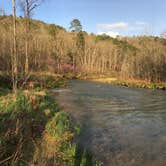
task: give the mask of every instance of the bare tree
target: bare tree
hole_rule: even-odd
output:
[[[30,31],[30,19],[35,8],[36,8],[41,4],[43,0],[21,0],[18,2],[20,2],[19,4],[22,11],[23,11],[26,22],[25,25],[26,36],[25,37],[25,73],[26,75],[29,71],[29,47]]]
[[[17,47],[16,32],[16,11],[15,0],[12,0],[13,14],[13,48],[12,63],[12,73],[13,85],[13,89],[16,96],[17,92],[17,84],[18,80],[17,82],[18,77],[18,73],[17,62]]]

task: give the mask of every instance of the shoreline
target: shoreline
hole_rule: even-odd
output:
[[[87,78],[89,77],[85,78],[82,78],[80,79],[94,81],[96,82],[107,83],[115,85],[128,87],[131,88],[139,88],[146,89],[161,90],[166,90],[166,83],[162,83],[150,82],[139,80],[125,80],[119,79],[115,77],[100,77],[96,78],[95,76],[94,78],[92,77]]]

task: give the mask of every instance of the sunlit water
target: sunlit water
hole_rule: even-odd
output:
[[[83,133],[81,136],[80,141],[84,146],[94,153],[97,158],[103,161],[103,165],[114,166],[152,166],[166,166],[166,91],[158,91],[142,89],[137,89],[115,86],[108,84],[77,80],[75,81],[71,81],[69,85],[69,91],[64,95],[72,96],[72,102],[78,105],[77,109],[70,110],[70,112],[77,120],[78,118],[83,128]]]

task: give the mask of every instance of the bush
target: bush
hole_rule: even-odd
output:
[[[10,76],[8,75],[0,75],[0,87],[4,89],[4,88],[7,89],[12,89],[12,80]]]
[[[74,129],[72,129],[73,123],[72,125],[71,120],[68,114],[64,112],[58,112],[48,124],[47,123],[46,129],[49,134],[50,135],[54,137],[59,138],[63,136],[64,136],[65,133]]]
[[[66,85],[66,79],[60,76],[56,75],[40,74],[36,75],[31,75],[27,81],[27,82],[24,86],[24,87],[29,89],[36,88],[43,88],[41,89],[45,88],[49,89],[50,88],[55,88],[62,87]]]

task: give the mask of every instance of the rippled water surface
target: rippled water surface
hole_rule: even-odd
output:
[[[99,83],[87,81],[70,81],[69,88],[68,97],[74,96],[73,102],[80,106],[77,110],[72,110],[72,114],[82,122],[79,122],[83,125],[84,131],[80,141],[83,145],[94,153],[99,159],[103,161],[104,165],[116,166],[120,165],[129,166],[127,165],[150,166],[166,166],[166,91],[157,91],[142,89],[135,89],[110,85],[110,84]]]

